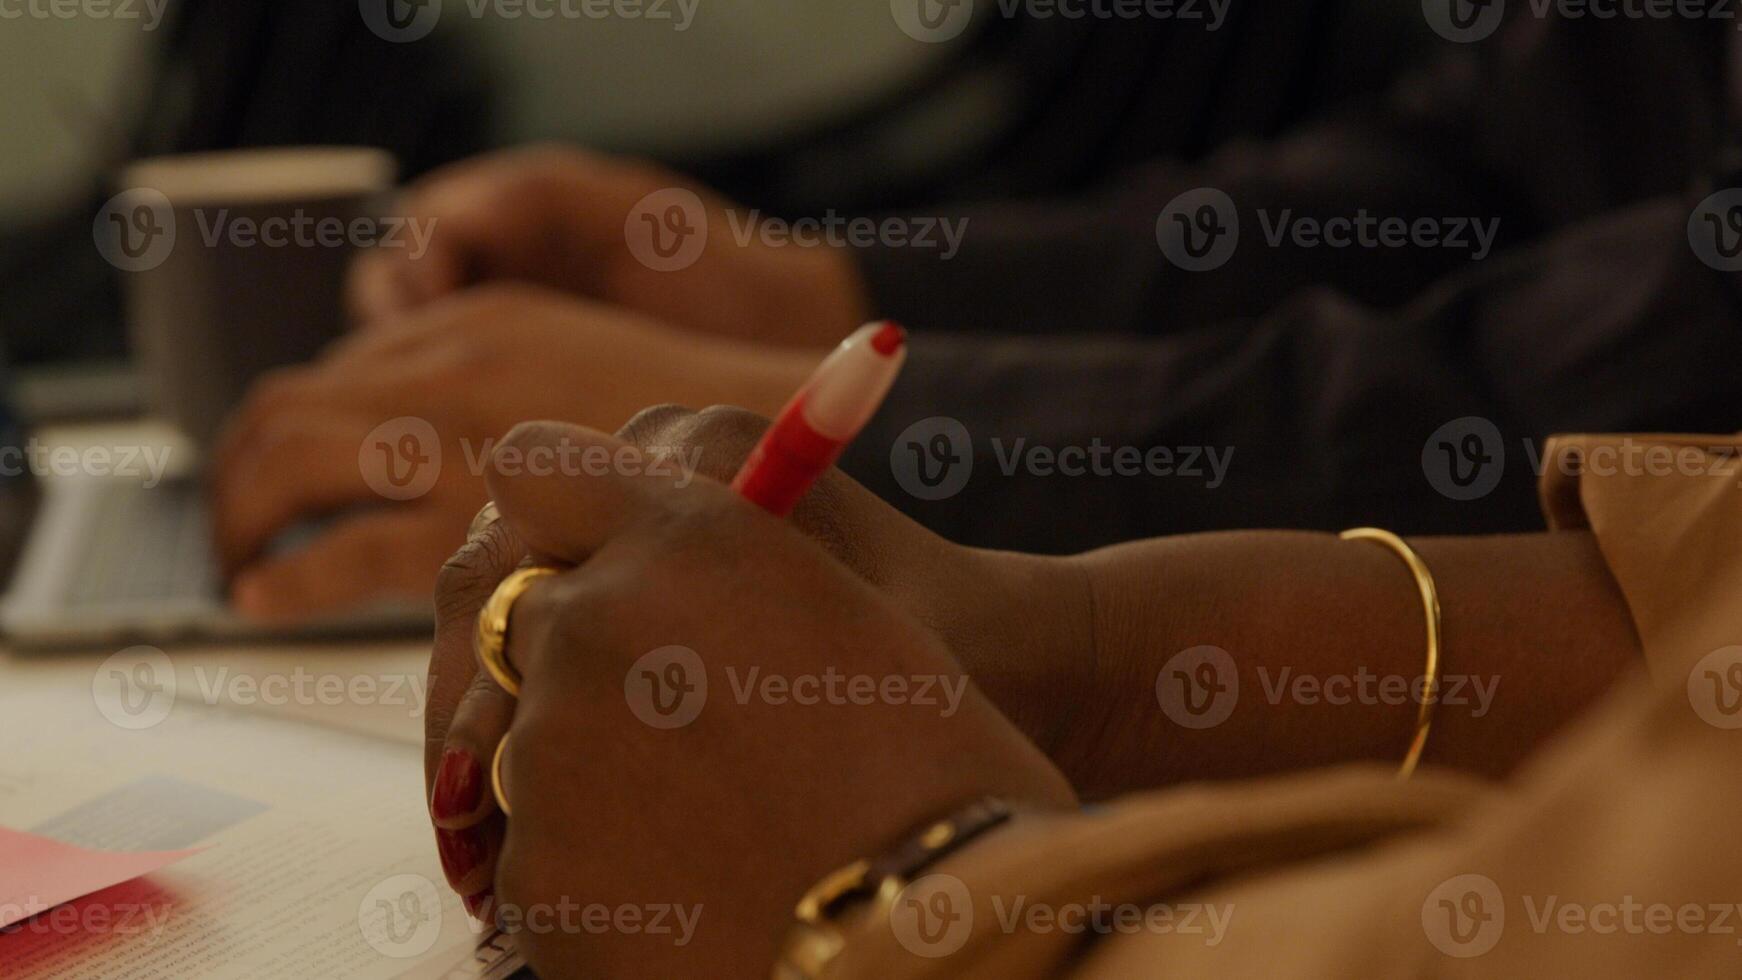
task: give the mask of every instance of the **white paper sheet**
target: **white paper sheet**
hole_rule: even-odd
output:
[[[0,824],[92,848],[162,850],[196,846],[208,849],[158,873],[37,915],[0,936],[0,975],[23,980],[99,977],[268,979],[504,978],[520,965],[501,937],[482,934],[443,882],[424,806],[420,752],[414,746],[188,698],[176,698],[160,721],[137,729],[125,727],[153,716],[142,693],[139,714],[118,713],[91,661],[80,659],[57,667],[0,662]]]

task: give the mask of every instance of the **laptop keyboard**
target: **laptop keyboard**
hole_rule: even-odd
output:
[[[168,481],[148,489],[121,480],[97,492],[90,525],[67,601],[69,606],[95,606],[123,602],[218,596],[218,576],[211,554],[209,522],[201,488],[194,480]]]

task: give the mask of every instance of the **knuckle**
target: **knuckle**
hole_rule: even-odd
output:
[[[767,426],[766,421],[754,413],[739,407],[727,405],[712,405],[697,413],[694,421],[698,440],[710,443],[717,443],[757,438]]]
[[[436,576],[436,594],[437,612],[446,620],[469,614],[471,608],[483,600],[501,578],[506,557],[499,535],[487,533],[467,542],[443,563]]]
[[[575,439],[580,428],[566,423],[542,420],[520,421],[503,436],[493,454],[495,463],[502,463],[518,456],[523,456],[528,450],[543,446],[558,446]]]
[[[697,415],[688,444],[704,448],[703,471],[719,479],[728,479],[739,467],[770,424],[759,415],[744,409],[731,406],[711,406]]]
[[[722,404],[712,404],[696,413],[699,422],[709,429],[720,427],[728,429],[743,428],[747,421],[755,417],[752,413],[745,409],[732,405]]]
[[[675,403],[665,403],[645,408],[636,413],[622,428],[618,434],[623,441],[640,446],[671,441],[671,434],[696,414],[686,407]]]

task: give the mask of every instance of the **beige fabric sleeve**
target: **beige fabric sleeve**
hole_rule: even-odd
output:
[[[1715,650],[1742,641],[1737,629],[1742,620],[1742,438],[1735,436],[1581,435],[1551,438],[1541,455],[1545,469],[1539,488],[1551,528],[1590,528],[1631,609],[1653,677],[1670,686],[1685,681],[1688,667]]]

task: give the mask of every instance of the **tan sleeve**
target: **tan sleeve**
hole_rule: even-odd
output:
[[[1742,641],[1735,626],[1742,613],[1742,436],[1578,435],[1552,438],[1544,448],[1540,493],[1551,528],[1590,528],[1631,610],[1653,677],[1671,685],[1684,681],[1689,667],[1716,649]]]
[[[1731,462],[1737,439],[1634,436],[1557,439],[1545,453],[1544,501],[1554,527],[1588,527],[1595,533],[1647,641],[1653,684],[1640,672],[1541,754],[1505,788],[1485,790],[1444,774],[1423,773],[1407,784],[1366,766],[1145,794],[1081,815],[1021,819],[953,856],[857,927],[831,978],[1323,976],[1470,976],[1735,977],[1742,960],[1742,848],[1735,845],[1735,815],[1742,811],[1742,513]]]
[[[832,978],[929,978],[1172,975],[1179,958],[1167,948],[1175,942],[1212,950],[1234,940],[1243,911],[1207,906],[1191,911],[1204,884],[1357,854],[1386,839],[1452,824],[1467,814],[1484,796],[1477,784],[1448,776],[1399,783],[1390,770],[1366,765],[1302,776],[1186,788],[1131,797],[1117,804],[1067,816],[1022,817],[916,879],[882,914],[867,916],[828,975]],[[1085,944],[1108,947],[1098,955],[1154,961],[1151,970],[1108,972],[1080,961]],[[1135,916],[1156,924],[1134,933],[1122,922]],[[1106,933],[1096,934],[1094,921],[1105,921]]]

